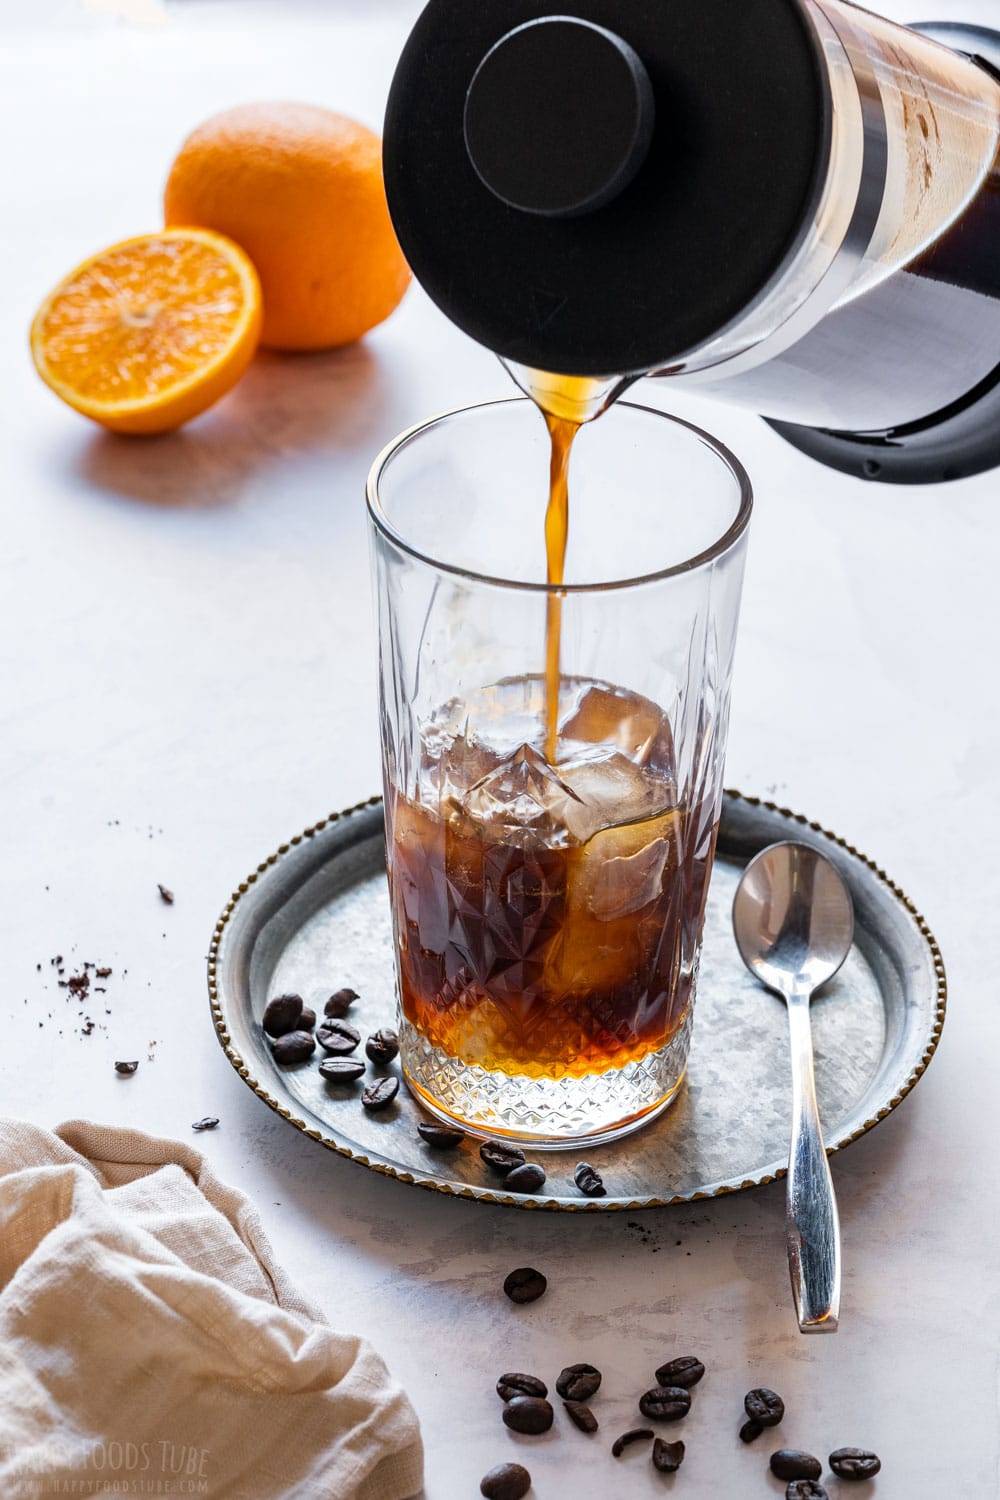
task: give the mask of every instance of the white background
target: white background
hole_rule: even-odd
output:
[[[996,475],[925,490],[867,486],[814,467],[750,417],[716,406],[682,406],[736,449],[758,492],[737,669],[728,783],[808,813],[876,858],[916,901],[944,947],[952,1000],[941,1049],[926,1078],[896,1114],[835,1162],[847,1269],[841,1332],[832,1340],[802,1340],[789,1309],[780,1187],[696,1207],[597,1219],[523,1214],[455,1203],[378,1178],[323,1151],[269,1112],[236,1077],[213,1038],[203,962],[216,916],[242,877],[292,832],[378,789],[374,659],[362,486],[372,455],[399,429],[434,410],[508,390],[499,365],[447,324],[415,288],[392,320],[355,348],[319,357],[261,357],[235,394],[179,435],[129,443],[103,434],[59,404],[34,377],[26,348],[30,314],[50,285],[94,248],[158,225],[161,185],[179,140],[208,113],[241,100],[286,97],[325,103],[378,127],[393,63],[417,8],[412,1],[195,0],[118,0],[3,2],[0,98],[4,129],[0,315],[1,528],[0,781],[2,788],[0,1111],[50,1124],[80,1116],[190,1138],[190,1121],[213,1112],[223,1124],[198,1142],[220,1174],[254,1197],[283,1263],[333,1323],[369,1335],[410,1391],[424,1423],[428,1500],[472,1497],[486,1468],[526,1448],[539,1500],[684,1493],[695,1500],[782,1492],[765,1471],[767,1439],[747,1451],[735,1440],[743,1391],[760,1382],[779,1389],[789,1405],[782,1440],[816,1450],[869,1443],[883,1454],[882,1500],[998,1494],[998,1171],[994,1140],[1000,740],[995,669],[1000,480]],[[689,1351],[710,1366],[684,1434],[690,1455],[677,1481],[663,1481],[641,1457],[614,1467],[604,1440],[632,1423],[630,1399],[664,1357]],[[581,1358],[605,1369],[598,1446],[563,1425],[541,1440],[515,1439],[502,1428],[493,1381],[504,1368],[553,1373]],[[98,1031],[86,1038],[48,963],[55,953],[114,967]],[[551,1292],[537,1307],[515,1311],[498,1292],[504,1273],[525,1262],[548,1272]],[[1000,21],[996,0],[969,0],[968,15]],[[114,1058],[142,1058],[133,1080],[116,1079]],[[176,890],[176,905],[162,906],[157,881]]]

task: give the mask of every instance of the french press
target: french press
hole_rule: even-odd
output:
[[[640,375],[653,374],[691,390],[748,405],[808,455],[854,475],[891,482],[926,482],[967,476],[1000,463],[1000,32],[945,22],[904,29],[842,0],[575,0],[554,14],[541,0],[430,0],[406,43],[392,84],[385,121],[384,170],[390,209],[404,253],[427,292],[456,325],[501,356],[521,382],[527,370],[599,378],[610,397]]]

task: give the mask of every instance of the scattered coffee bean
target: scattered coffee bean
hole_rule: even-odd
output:
[[[586,1196],[595,1197],[604,1196],[606,1192],[603,1181],[600,1175],[589,1163],[580,1162],[574,1170],[574,1180],[580,1192]]]
[[[197,1132],[215,1129],[219,1125],[219,1121],[218,1117],[214,1117],[206,1116],[192,1123],[192,1129]]]
[[[458,1146],[465,1138],[465,1134],[460,1128],[435,1121],[420,1121],[417,1126],[418,1133],[427,1145],[434,1149],[448,1149]]]
[[[829,1500],[828,1491],[819,1483],[809,1479],[796,1479],[788,1483],[785,1493],[785,1500]]]
[[[300,1015],[297,1029],[312,1030],[315,1028],[317,1016],[314,1010],[308,1007],[304,1007]]]
[[[653,1466],[660,1472],[672,1473],[678,1470],[685,1456],[685,1445],[683,1441],[669,1442],[656,1437],[653,1444],[652,1457]]]
[[[740,1440],[746,1444],[748,1444],[756,1440],[764,1430],[763,1424],[754,1419],[748,1419],[741,1427],[739,1433]]]
[[[529,1435],[538,1435],[550,1429],[554,1419],[554,1411],[549,1402],[542,1398],[530,1396],[517,1396],[505,1405],[502,1416],[506,1426],[519,1433]]]
[[[638,1402],[641,1414],[652,1420],[670,1422],[679,1420],[686,1416],[691,1407],[691,1397],[689,1391],[683,1387],[675,1386],[657,1387],[645,1392]]]
[[[271,999],[265,1008],[262,1020],[263,1029],[270,1037],[275,1038],[298,1029],[303,1003],[300,996],[293,994],[286,994]]]
[[[490,1470],[482,1479],[480,1485],[480,1493],[488,1500],[523,1500],[531,1485],[531,1474],[521,1465],[514,1463],[503,1463]]]
[[[681,1356],[673,1359],[660,1366],[655,1373],[657,1385],[679,1387],[690,1389],[700,1382],[705,1373],[705,1367],[702,1362],[691,1356]]]
[[[335,1084],[347,1084],[354,1083],[366,1073],[366,1064],[358,1058],[331,1056],[326,1058],[320,1063],[318,1071],[326,1081]]]
[[[877,1455],[873,1451],[850,1447],[845,1447],[836,1450],[829,1455],[830,1468],[839,1478],[851,1481],[858,1481],[872,1478],[880,1472],[881,1464]]]
[[[548,1394],[548,1388],[542,1380],[531,1375],[517,1372],[503,1374],[497,1381],[496,1388],[498,1395],[506,1402],[518,1396],[530,1396],[545,1398]]]
[[[363,1090],[361,1102],[364,1108],[370,1112],[379,1112],[390,1106],[397,1096],[399,1089],[399,1079],[394,1076],[387,1076],[372,1082]]]
[[[133,1061],[116,1061],[114,1065],[117,1073],[122,1076],[131,1076],[136,1072],[139,1065],[138,1059]]]
[[[338,1018],[343,1018],[354,1003],[360,997],[352,989],[344,988],[332,994],[326,1002],[324,1008],[324,1013],[327,1017]]]
[[[782,1399],[774,1392],[766,1388],[755,1388],[746,1394],[744,1404],[748,1419],[759,1422],[764,1428],[778,1425],[784,1417],[785,1409]]]
[[[165,904],[172,905],[175,899],[173,892],[162,884],[158,884],[158,889],[161,899]]]
[[[652,1429],[640,1428],[625,1432],[614,1441],[611,1451],[613,1456],[617,1458],[632,1444],[642,1441],[652,1439],[654,1435]]]
[[[325,1021],[316,1034],[316,1038],[320,1045],[328,1054],[345,1055],[354,1051],[360,1043],[361,1035],[357,1029],[344,1020]]]
[[[522,1193],[535,1193],[545,1184],[546,1176],[544,1169],[539,1165],[532,1163],[524,1163],[507,1173],[505,1179],[505,1186],[515,1192]]]
[[[543,1274],[532,1268],[518,1268],[508,1274],[503,1283],[504,1294],[515,1304],[528,1304],[537,1300],[546,1292],[547,1280]],[[560,1395],[564,1394],[560,1389]]]
[[[290,1064],[302,1062],[312,1056],[316,1046],[316,1040],[310,1032],[296,1030],[278,1037],[273,1041],[272,1052],[275,1060],[281,1064]]]
[[[386,1065],[392,1062],[399,1052],[399,1039],[397,1034],[394,1030],[384,1027],[369,1037],[364,1048],[368,1057],[376,1065]]]
[[[789,1480],[801,1479],[818,1480],[822,1472],[822,1465],[818,1459],[804,1451],[792,1449],[781,1449],[772,1453],[770,1460],[770,1470],[778,1479]]]
[[[481,1158],[485,1164],[500,1175],[505,1176],[516,1167],[525,1163],[525,1154],[520,1149],[501,1142],[489,1140],[482,1143],[479,1152]]]
[[[582,1402],[574,1401],[564,1401],[565,1410],[576,1427],[585,1433],[592,1434],[598,1430],[598,1421],[589,1407]]]
[[[556,1382],[557,1393],[566,1400],[586,1402],[598,1391],[602,1381],[602,1373],[595,1367],[586,1363],[578,1363],[563,1369]]]

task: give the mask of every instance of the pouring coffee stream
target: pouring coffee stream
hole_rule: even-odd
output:
[[[545,516],[547,582],[552,588],[563,584],[569,521],[568,476],[570,453],[579,424],[545,412],[551,443],[549,496]],[[552,591],[546,599],[545,650],[545,756],[550,764],[555,764],[557,753],[562,611],[562,601],[558,593]]]
[[[570,522],[569,467],[573,444],[581,425],[603,413],[631,382],[615,380],[603,381],[553,375],[535,370],[511,371],[516,381],[539,409],[547,426],[551,445],[548,499],[545,512],[546,581],[554,589],[563,583]],[[559,694],[561,670],[562,597],[553,591],[546,600],[545,643],[545,755],[550,764],[556,764],[558,744]]]

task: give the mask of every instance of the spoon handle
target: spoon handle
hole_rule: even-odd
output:
[[[792,1290],[801,1333],[836,1332],[838,1325],[841,1283],[841,1260],[839,1218],[830,1171],[824,1146],[815,1090],[808,990],[787,995],[792,1071],[792,1124],[786,1202],[786,1239]]]

